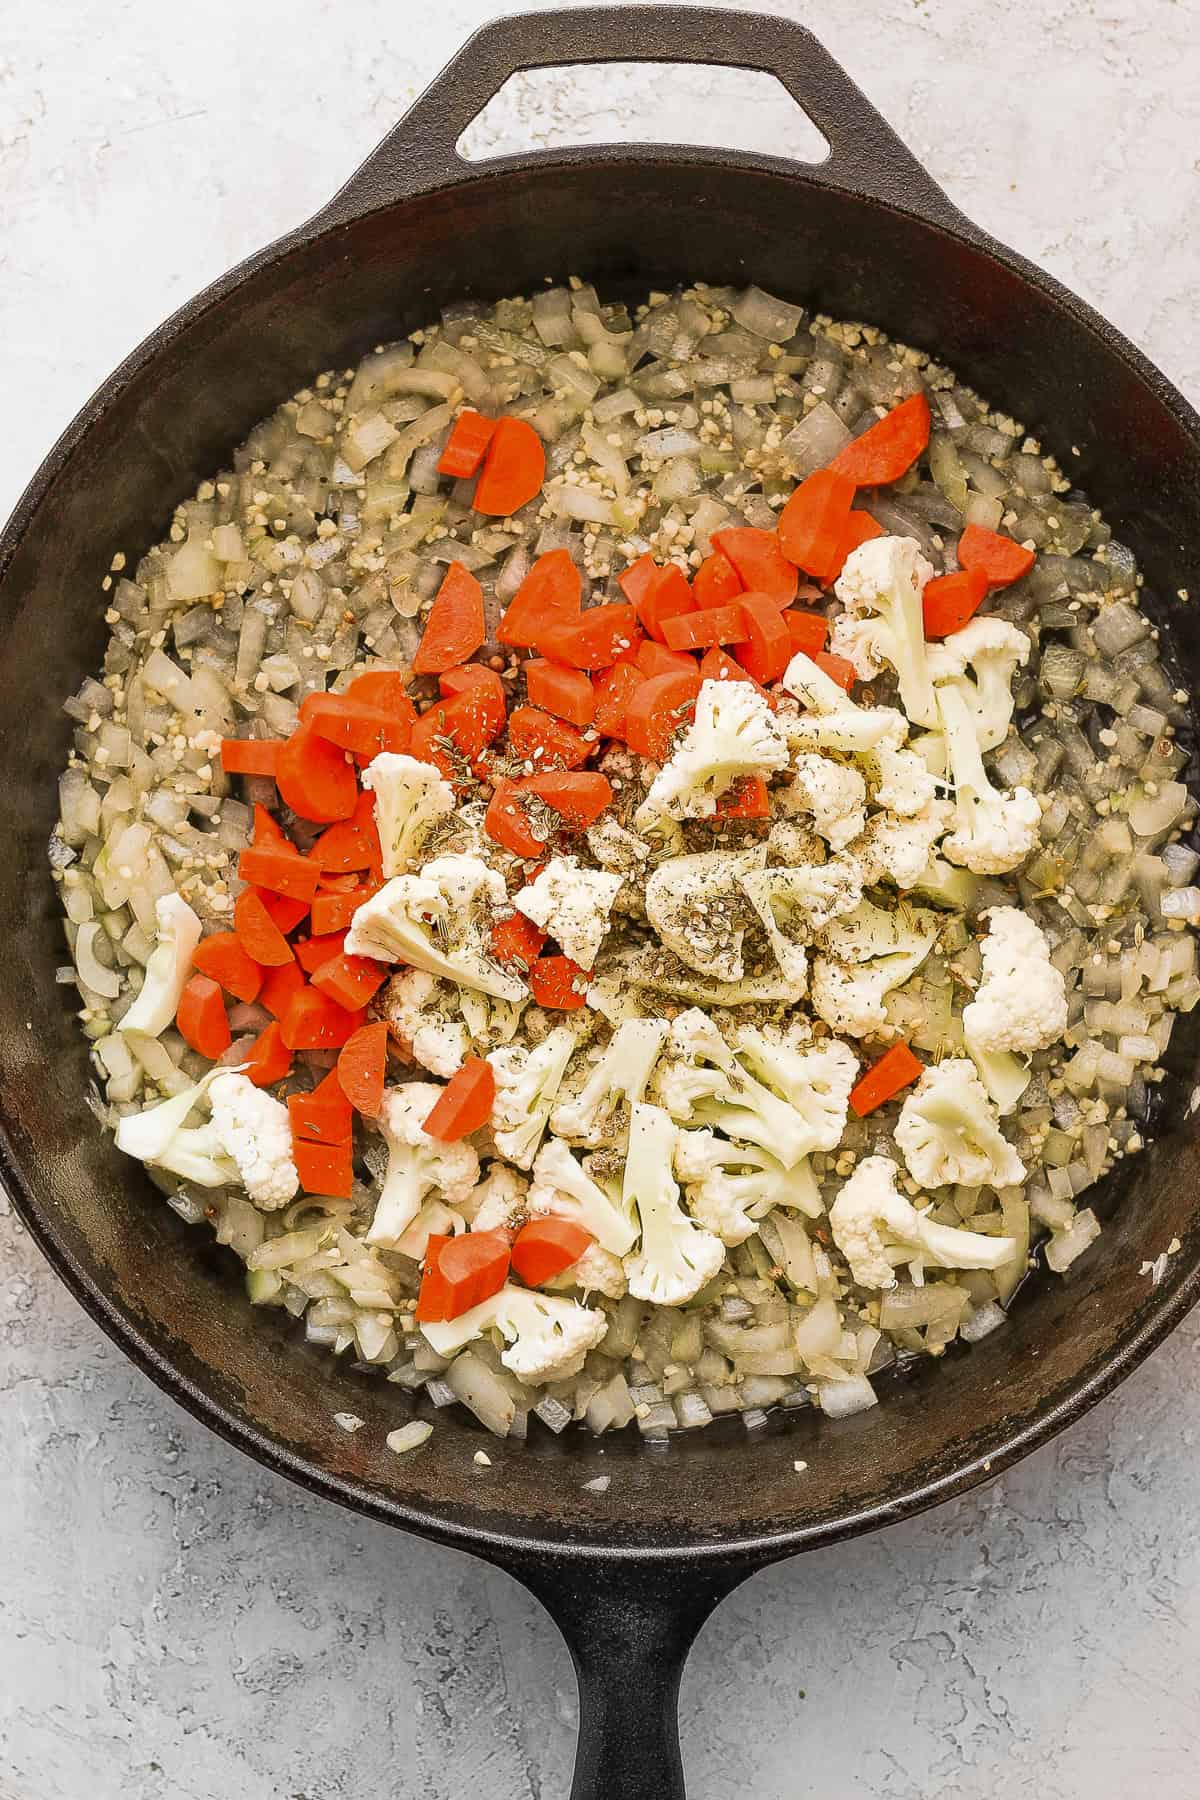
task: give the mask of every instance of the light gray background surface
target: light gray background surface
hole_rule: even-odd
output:
[[[0,1800],[558,1800],[569,1786],[575,1687],[556,1631],[508,1578],[312,1501],[210,1437],[129,1366],[60,1288],[0,1200]],[[1138,1791],[1183,1800],[1200,1793],[1200,1572],[1196,1496],[1198,1320],[1088,1420],[986,1492],[891,1532],[759,1576],[729,1601],[703,1634],[683,1682],[684,1757],[694,1800],[1115,1800]],[[483,0],[205,0],[46,0],[34,7],[7,0],[0,17],[0,511],[89,391],[157,320],[241,256],[317,209],[470,30],[500,9]],[[1193,398],[1200,399],[1200,64],[1194,7],[1178,0],[1009,0],[783,0],[780,10],[813,26],[968,214],[1063,277],[1127,330]],[[558,138],[681,136],[796,151],[808,139],[791,106],[710,71],[659,80],[583,73],[518,84],[472,135],[481,152]]]

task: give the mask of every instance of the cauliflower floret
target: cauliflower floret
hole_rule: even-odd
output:
[[[503,1000],[517,1002],[527,999],[527,989],[518,975],[501,969],[490,957],[487,936],[494,912],[509,905],[503,877],[476,857],[452,855],[431,860],[420,873],[394,877],[356,910],[345,943],[346,953],[388,962],[400,962]]]
[[[640,838],[622,826],[612,813],[606,813],[587,830],[585,835],[589,850],[601,867],[625,878],[637,878],[644,870],[651,853],[650,846]]]
[[[528,1182],[507,1163],[494,1160],[485,1176],[458,1205],[462,1218],[474,1231],[512,1228],[528,1210],[527,1199]]]
[[[551,1213],[572,1219],[592,1234],[602,1248],[618,1257],[626,1255],[636,1241],[637,1229],[626,1210],[576,1160],[567,1146],[556,1138],[550,1138],[539,1152],[533,1166],[533,1182],[528,1195],[528,1210],[535,1215]]]
[[[693,722],[688,726],[676,751],[662,767],[635,816],[635,825],[652,824],[661,817],[676,819],[709,817],[716,811],[717,801],[739,777],[749,774],[763,775],[787,765],[788,746],[766,699],[752,683],[705,680],[697,698]]]
[[[862,871],[862,880],[867,886],[886,881],[905,891],[919,882],[929,864],[934,847],[953,822],[954,808],[947,803],[934,798],[920,814],[904,818],[885,811],[873,812],[862,834],[849,846],[849,854],[856,858]]]
[[[156,1038],[172,1023],[192,967],[193,956],[202,934],[202,924],[196,913],[178,893],[170,893],[159,897],[155,904],[156,944],[149,957],[140,991],[118,1026],[120,1033],[137,1032]]]
[[[765,864],[766,847],[758,844],[743,852],[711,851],[669,857],[656,868],[645,885],[646,915],[664,945],[689,967],[718,981],[738,981],[745,974],[742,956],[747,910],[740,883],[744,874]]]
[[[454,790],[433,765],[404,754],[386,752],[376,756],[362,773],[362,784],[376,794],[375,816],[381,848],[383,873],[389,878],[407,873],[420,863],[422,847],[437,822],[454,814],[456,806]]]
[[[590,1350],[601,1344],[609,1326],[604,1312],[585,1308],[573,1301],[507,1284],[491,1297],[450,1322],[421,1324],[421,1331],[437,1354],[450,1357],[487,1331],[497,1329],[510,1347],[501,1352],[501,1362],[522,1382],[533,1385],[567,1379],[579,1373]]]
[[[932,678],[938,686],[953,682],[973,715],[980,749],[986,751],[998,747],[1006,737],[1014,706],[1011,684],[1017,667],[1026,664],[1032,647],[1027,634],[1002,619],[978,616],[940,643],[929,647],[928,658]]]
[[[995,1269],[1014,1257],[1016,1239],[981,1234],[935,1223],[896,1190],[897,1164],[886,1156],[876,1155],[865,1158],[841,1189],[829,1212],[834,1241],[845,1257],[855,1282],[865,1288],[886,1289],[896,1286],[895,1266],[904,1262],[914,1266],[914,1275],[923,1275],[924,1266],[965,1269]]]
[[[554,1028],[541,1043],[531,1048],[516,1045],[491,1052],[488,1057],[496,1078],[496,1091],[492,1119],[495,1142],[500,1154],[523,1169],[532,1165],[569,1062],[579,1041],[575,1030],[565,1024]]]
[[[835,622],[830,644],[834,653],[847,657],[862,676],[870,677],[888,663],[897,671],[902,705],[909,721],[930,727],[937,723],[937,712],[927,660],[922,603],[923,589],[934,573],[914,538],[885,536],[863,542],[847,559],[834,587],[847,612]]]
[[[785,1099],[805,1119],[811,1147],[805,1154],[836,1149],[845,1127],[850,1093],[859,1075],[858,1059],[849,1046],[836,1039],[827,1039],[801,1047],[777,1030],[740,1025],[734,1034],[734,1045],[739,1062]]]
[[[210,1189],[241,1181],[237,1163],[230,1156],[211,1122],[189,1128],[188,1117],[216,1080],[229,1072],[216,1066],[197,1083],[149,1108],[120,1118],[114,1136],[117,1148],[146,1164],[163,1169],[193,1184]]]
[[[853,911],[861,901],[863,875],[853,856],[839,855],[824,864],[761,869],[740,878],[740,885],[761,920],[781,969],[802,987],[806,976],[806,945],[834,919]]]
[[[815,957],[811,974],[811,1001],[819,1016],[835,1030],[856,1038],[870,1035],[886,1025],[885,996],[910,977],[932,949],[938,933],[937,917],[927,910],[901,906],[889,912],[865,900],[854,911],[832,922],[821,935],[825,954]]]
[[[1065,978],[1051,963],[1049,943],[1035,922],[1016,907],[996,907],[987,912],[988,934],[981,944],[983,973],[973,1001],[962,1010],[966,1048],[977,1066],[981,1079],[1003,1114],[1012,1112],[1029,1081],[1029,1072],[1012,1053],[1047,1047],[1063,1036],[1069,1022]]]
[[[586,1295],[595,1292],[619,1300],[627,1291],[627,1283],[621,1259],[596,1243],[589,1245],[575,1262],[545,1284],[547,1288],[557,1291],[579,1290]]]
[[[904,1103],[893,1134],[912,1177],[927,1189],[950,1185],[1012,1187],[1024,1181],[1026,1172],[1020,1157],[1001,1132],[989,1099],[972,1062],[966,1058],[950,1058],[928,1069]]]
[[[789,867],[806,867],[823,864],[826,859],[826,846],[815,831],[795,819],[778,818],[772,821],[766,839],[769,863]]]
[[[624,1175],[623,1203],[627,1212],[636,1213],[642,1231],[639,1251],[626,1259],[625,1269],[629,1290],[636,1298],[667,1306],[682,1306],[704,1287],[723,1265],[725,1252],[720,1239],[694,1223],[679,1205],[679,1188],[671,1173],[678,1129],[668,1114],[657,1106],[638,1104],[632,1110],[629,1146]]]
[[[448,1017],[446,1013],[458,1005],[459,992],[456,987],[421,969],[409,969],[392,977],[381,995],[381,1006],[384,1016],[403,1046],[408,1048],[414,1061],[439,1078],[448,1079],[460,1068],[471,1047],[471,1036],[462,1020]]]
[[[863,829],[865,822],[866,783],[857,769],[834,761],[816,752],[800,751],[792,758],[793,782],[779,791],[778,802],[785,813],[812,814],[816,832],[836,851],[845,848]]]
[[[753,1235],[761,1219],[778,1206],[797,1208],[814,1217],[822,1211],[819,1190],[807,1159],[787,1170],[759,1146],[727,1142],[706,1129],[680,1132],[675,1151],[675,1173],[685,1184],[686,1201],[693,1218],[731,1247]]]
[[[444,1090],[433,1083],[412,1082],[385,1090],[379,1122],[388,1150],[387,1172],[366,1241],[394,1248],[419,1212],[423,1202],[436,1190],[439,1198],[452,1208],[467,1200],[479,1177],[478,1153],[465,1140],[448,1143],[429,1137],[423,1125]]]
[[[899,748],[907,737],[908,725],[902,714],[891,707],[864,708],[853,701],[843,688],[801,651],[790,662],[781,682],[785,691],[800,701],[808,710],[802,715],[780,712],[778,719],[791,750],[825,750],[853,753],[880,748]]]
[[[873,790],[874,804],[902,817],[912,817],[923,813],[936,796],[938,784],[921,757],[914,750],[884,748],[860,752],[859,759]]]
[[[299,1190],[299,1177],[292,1153],[292,1135],[288,1108],[241,1073],[228,1070],[221,1072],[209,1089],[213,1130],[225,1151],[235,1161],[251,1201],[266,1211],[284,1206]]]
[[[560,1137],[573,1139],[593,1147],[620,1139],[626,1130],[620,1115],[620,1102],[634,1103],[643,1100],[645,1087],[669,1029],[666,1021],[654,1019],[634,1019],[620,1022],[606,1049],[593,1065],[579,1090],[557,1105],[551,1115],[550,1128]]]
[[[582,969],[591,970],[607,930],[611,908],[623,879],[618,875],[582,867],[575,856],[562,856],[549,859],[533,882],[516,893],[512,905],[556,940],[565,954]]]
[[[624,949],[609,961],[587,989],[587,1005],[614,1024],[625,1018],[661,1012],[661,997],[685,1000],[691,1004],[721,1007],[790,1004],[796,1000],[796,984],[777,969],[746,975],[737,981],[725,982],[696,973],[669,949],[646,945]]]
[[[1008,794],[992,787],[983,763],[974,717],[956,684],[944,684],[936,689],[955,792],[956,823],[954,832],[944,840],[942,848],[947,859],[980,874],[1001,874],[1018,867],[1038,842],[1041,815],[1038,802],[1026,787],[1017,787]]]

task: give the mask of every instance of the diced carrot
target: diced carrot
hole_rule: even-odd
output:
[[[750,673],[718,646],[713,646],[706,652],[699,665],[700,673],[703,680],[731,680],[748,682],[758,687],[758,684]],[[790,615],[783,615],[785,620]]]
[[[356,892],[361,885],[363,878],[360,873],[350,872],[341,874],[322,870],[318,892],[318,897],[323,894],[346,894]]]
[[[518,857],[534,860],[545,852],[545,837],[534,832],[531,827],[529,814],[522,797],[523,782],[504,779],[496,782],[484,818],[484,829],[488,836]]]
[[[545,553],[535,561],[501,618],[497,630],[497,640],[503,644],[527,648],[533,646],[539,634],[549,622],[564,622],[578,617],[581,606],[581,576],[566,548]]]
[[[282,934],[288,935],[309,912],[311,905],[309,901],[274,893],[266,889],[256,890],[271,920]]]
[[[857,679],[857,673],[852,663],[838,655],[819,650],[812,658],[815,664],[848,692]]]
[[[903,1042],[894,1045],[866,1071],[851,1091],[848,1102],[858,1117],[864,1117],[886,1102],[903,1089],[919,1079],[925,1072],[924,1066]]]
[[[354,768],[347,761],[344,751],[319,734],[312,725],[302,720],[298,727],[280,747],[276,779],[281,797],[297,816],[320,824],[351,817],[358,791]]]
[[[735,818],[759,819],[770,816],[769,794],[765,780],[758,775],[746,775],[738,778],[724,794],[718,798],[714,818],[720,820]]]
[[[702,683],[701,673],[698,669],[693,672],[681,672],[647,679],[631,696],[626,713],[626,739],[631,748],[653,761],[661,763],[666,757],[676,730],[691,717]]]
[[[306,986],[303,972],[296,961],[292,960],[288,964],[267,969],[259,994],[259,1004],[275,1018],[281,1020],[295,998]]]
[[[256,802],[254,806],[252,844],[259,848],[275,848],[285,850],[296,849],[271,811]]]
[[[743,585],[733,564],[720,550],[715,550],[703,560],[692,581],[692,592],[697,609],[712,609],[735,599],[743,590]]]
[[[248,958],[258,965],[268,968],[286,965],[294,958],[283,932],[271,916],[265,897],[252,888],[246,888],[234,904],[234,931]]]
[[[647,638],[639,645],[635,659],[636,666],[644,676],[648,677],[667,673],[688,672],[695,669],[697,665],[695,656],[687,652],[672,650],[662,643]]]
[[[496,428],[496,422],[471,409],[464,409],[455,420],[437,465],[438,473],[458,479],[470,478],[476,474]]]
[[[344,874],[368,869],[378,863],[380,855],[378,837],[372,822],[369,829],[352,820],[337,823],[329,827],[317,840],[307,858],[324,874]]]
[[[528,980],[535,1003],[543,1008],[559,1010],[576,1010],[586,1005],[586,989],[589,979],[588,973],[568,957],[562,954],[541,957],[531,965]]]
[[[292,1152],[302,1188],[305,1192],[336,1198],[346,1198],[351,1195],[353,1183],[352,1146],[350,1142],[327,1144],[302,1139],[293,1141]]]
[[[543,655],[577,668],[588,670],[609,666],[623,656],[635,651],[642,635],[633,606],[616,603],[607,603],[584,610],[576,620],[563,623],[549,623],[539,630],[536,646]]]
[[[364,1021],[361,1012],[349,1011],[312,986],[305,986],[291,1001],[280,1020],[281,1032],[285,1043],[292,1049],[339,1049]]]
[[[811,658],[819,651],[823,649],[829,635],[829,623],[822,615],[797,608],[792,608],[782,614],[791,642],[791,654],[802,652]]]
[[[454,758],[438,740],[445,739],[467,763],[473,765],[485,749],[504,730],[505,706],[502,686],[498,697],[492,685],[480,682],[466,687],[451,699],[437,702],[418,718],[411,737],[410,754],[416,759],[433,763],[448,780],[461,781],[463,773]]]
[[[541,489],[545,474],[545,453],[537,433],[528,422],[509,417],[499,419],[487,447],[472,503],[477,512],[496,517],[509,517],[535,497]]]
[[[497,921],[491,928],[490,940],[491,952],[497,961],[504,963],[519,962],[527,966],[535,960],[547,939],[547,933],[521,913],[514,910],[510,917]]]
[[[855,485],[850,477],[832,469],[821,469],[808,476],[792,494],[780,515],[777,531],[782,551],[792,563],[823,582],[831,581],[840,567],[841,547],[855,492]]]
[[[427,1135],[445,1142],[455,1141],[470,1135],[489,1121],[497,1089],[492,1065],[484,1059],[469,1056],[452,1076],[425,1120],[423,1128]]]
[[[594,725],[598,733],[606,737],[624,738],[627,708],[631,696],[645,678],[639,667],[630,661],[622,660],[593,677],[595,697]]]
[[[280,745],[278,740],[244,739],[224,738],[221,745],[221,764],[225,773],[275,778]]]
[[[506,691],[499,674],[494,670],[481,663],[467,663],[442,673],[439,677],[439,689],[441,696],[450,700],[474,688],[486,689],[491,701],[502,708],[506,705]]]
[[[651,638],[659,642],[666,642],[665,627],[667,621],[694,611],[696,605],[687,578],[675,562],[669,562],[660,569],[636,606],[637,615],[643,627]]]
[[[746,628],[740,600],[717,608],[695,611],[666,621],[664,629],[668,646],[674,651],[687,651],[705,648],[720,644],[739,642],[745,638]]]
[[[748,592],[765,594],[780,608],[789,605],[796,595],[798,578],[795,566],[783,555],[777,531],[746,526],[724,528],[712,534],[712,542],[733,567],[743,589]]]
[[[230,1045],[231,1033],[221,989],[216,981],[203,973],[190,976],[182,991],[175,1018],[176,1028],[190,1048],[210,1061],[216,1061]]]
[[[235,930],[210,934],[199,942],[193,955],[193,965],[201,973],[218,982],[222,988],[243,1002],[252,1003],[257,997],[263,981],[263,969],[249,954]]]
[[[312,905],[311,924],[314,937],[347,930],[359,906],[377,890],[374,884],[364,884],[348,893],[332,892],[318,894]]]
[[[828,467],[832,472],[849,477],[858,488],[893,483],[916,461],[929,442],[931,423],[929,404],[924,394],[919,392],[905,399],[838,453]]]
[[[442,673],[467,661],[482,646],[486,636],[482,587],[476,577],[459,561],[454,561],[449,566],[434,600],[412,662],[415,674]]]
[[[319,936],[310,937],[299,942],[294,947],[295,957],[301,968],[310,976],[325,963],[342,953],[346,932],[339,931]]]
[[[348,955],[343,952],[322,964],[312,975],[312,985],[349,1012],[363,1008],[389,976],[385,965],[375,959],[354,955]]]
[[[406,749],[411,731],[411,722],[349,694],[320,693],[307,696],[300,707],[301,723],[312,728],[318,737],[343,752],[348,751],[371,757],[386,751],[401,753]]]
[[[857,509],[851,511],[846,519],[839,549],[839,558],[835,576],[840,573],[847,559],[861,544],[884,534],[883,529],[869,513]]]
[[[320,875],[319,866],[300,855],[291,845],[285,850],[249,846],[241,852],[238,865],[238,876],[247,883],[296,900],[310,902],[316,893]]]
[[[577,727],[590,726],[594,713],[595,697],[591,681],[583,671],[541,659],[531,659],[524,664],[527,696],[531,704]]]
[[[395,721],[407,726],[409,731],[416,720],[416,710],[408,693],[405,677],[397,671],[385,670],[368,670],[354,679],[345,690],[347,696],[388,714]]]
[[[653,588],[661,572],[660,566],[647,551],[641,555],[619,575],[618,583],[627,600],[637,608]]]
[[[367,1117],[376,1117],[381,1110],[385,1086],[389,1032],[385,1021],[374,1021],[359,1027],[340,1050],[336,1067],[337,1076],[343,1091],[355,1110]]]
[[[585,1228],[574,1221],[552,1214],[531,1220],[521,1228],[512,1244],[511,1259],[512,1269],[526,1286],[538,1288],[576,1263],[595,1239]]]
[[[581,830],[594,823],[612,802],[612,789],[608,779],[600,772],[579,770],[570,772],[549,771],[524,779],[521,784],[523,790],[539,799],[562,817],[567,830]]]
[[[793,653],[791,636],[777,603],[771,596],[746,592],[739,603],[744,618],[746,633],[745,640],[736,645],[735,654],[746,670],[761,684],[777,681],[784,672]]]
[[[453,1320],[498,1292],[507,1279],[510,1259],[509,1240],[501,1230],[467,1232],[453,1237],[431,1234],[426,1250],[425,1269],[414,1315],[419,1322],[442,1322]]]
[[[508,746],[513,755],[522,761],[532,762],[536,770],[551,769],[573,769],[583,764],[597,747],[596,742],[585,738],[571,726],[532,705],[515,708],[508,721]]]
[[[925,638],[945,637],[958,631],[969,622],[986,596],[988,588],[987,578],[982,568],[977,567],[931,579],[926,585],[921,596]]]
[[[1028,573],[1036,559],[1035,552],[1006,536],[969,523],[960,537],[957,548],[958,561],[962,570],[981,569],[990,588],[998,588],[1010,585]]]
[[[351,1139],[353,1130],[352,1107],[342,1088],[336,1070],[331,1070],[312,1092],[288,1096],[287,1104],[293,1140],[323,1143],[342,1144]]]
[[[245,1056],[245,1073],[256,1086],[266,1087],[284,1079],[290,1072],[293,1060],[292,1053],[283,1042],[277,1021],[272,1020],[255,1041]]]

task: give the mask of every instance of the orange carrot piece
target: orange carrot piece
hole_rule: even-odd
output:
[[[377,960],[342,952],[321,965],[312,975],[312,985],[348,1012],[362,1009],[388,978],[388,968]]]
[[[352,1192],[353,1178],[352,1146],[350,1142],[328,1144],[302,1139],[293,1139],[292,1152],[302,1188],[305,1192],[336,1198],[348,1198]]]
[[[861,544],[884,534],[883,529],[869,513],[857,509],[850,512],[845,522],[839,549],[839,560],[835,575],[839,574],[847,559]]]
[[[635,610],[632,606],[616,603],[607,603],[586,610],[574,621],[546,624],[539,632],[536,645],[543,655],[576,668],[588,670],[609,666],[623,656],[635,652],[642,635]]]
[[[945,637],[958,631],[969,622],[986,596],[988,588],[987,576],[979,566],[929,580],[922,592],[922,605],[925,638]]]
[[[692,588],[695,605],[700,609],[712,609],[735,599],[743,590],[743,583],[730,559],[719,550],[715,550],[702,562],[693,579]]]
[[[712,542],[732,566],[744,591],[766,595],[780,608],[789,605],[796,595],[798,580],[796,568],[783,554],[777,531],[743,526],[726,528],[713,533]]]
[[[595,697],[594,725],[598,733],[606,737],[624,738],[627,710],[630,698],[645,678],[638,666],[628,661],[621,661],[593,677]]]
[[[545,453],[537,433],[528,422],[509,417],[499,419],[487,447],[472,503],[474,510],[490,516],[509,517],[535,497],[541,489],[545,474]]]
[[[533,762],[536,771],[548,769],[573,769],[583,764],[597,747],[597,743],[584,737],[572,727],[533,706],[515,708],[508,721],[508,748],[521,761]]]
[[[450,1317],[451,1293],[449,1285],[440,1272],[439,1263],[442,1249],[452,1241],[448,1234],[430,1233],[426,1243],[421,1284],[414,1316],[418,1322],[447,1322]]]
[[[579,1260],[589,1246],[595,1242],[593,1235],[573,1220],[551,1214],[529,1221],[518,1233],[512,1245],[511,1268],[526,1286],[536,1288],[561,1274]]]
[[[841,656],[823,651],[818,651],[812,658],[815,664],[848,692],[858,677],[853,664]]]
[[[570,772],[549,771],[524,779],[521,784],[523,790],[541,800],[562,817],[565,827],[570,830],[581,830],[595,822],[611,803],[612,789],[608,779],[600,772],[579,770]]]
[[[739,604],[745,622],[746,638],[736,645],[735,654],[748,673],[761,684],[777,681],[785,671],[793,653],[790,631],[773,596],[745,593]]]
[[[234,909],[234,931],[248,958],[256,964],[266,968],[282,966],[293,961],[293,954],[282,929],[271,916],[266,897],[252,888],[246,888],[237,900]]]
[[[653,677],[645,681],[631,696],[626,713],[626,740],[631,748],[653,761],[661,763],[666,757],[676,730],[691,717],[702,683],[700,670]]]
[[[529,973],[529,986],[536,1004],[546,1009],[563,1010],[576,1010],[586,1005],[586,990],[590,975],[567,956],[559,954],[539,958],[531,967]]]
[[[514,911],[510,917],[497,921],[491,928],[490,941],[491,953],[496,960],[505,963],[519,962],[527,966],[535,960],[547,939],[547,933],[520,912]]]
[[[713,646],[706,652],[699,665],[701,680],[731,680],[749,682],[753,685],[758,686],[753,676],[719,646]]]
[[[746,635],[746,626],[740,601],[716,608],[696,611],[667,620],[664,627],[666,642],[671,650],[686,651],[706,648],[719,644],[740,642]]]
[[[499,643],[526,648],[533,646],[541,630],[550,622],[568,622],[580,615],[582,589],[580,573],[567,550],[561,549],[545,553],[535,561],[502,616],[497,631]]]
[[[347,893],[337,892],[319,893],[312,904],[311,925],[314,936],[321,936],[348,929],[358,907],[377,890],[375,884],[365,884]]]
[[[306,974],[311,975],[332,958],[342,953],[346,932],[342,930],[320,936],[310,937],[299,942],[294,947],[295,959]]]
[[[981,569],[990,588],[1006,587],[1020,579],[1032,568],[1036,558],[1035,552],[1006,536],[969,523],[960,537],[957,548],[958,561],[962,570]]]
[[[388,1025],[381,1020],[358,1027],[340,1051],[336,1067],[337,1076],[344,1093],[356,1111],[367,1117],[376,1117],[381,1110],[385,1085],[388,1049]]]
[[[467,661],[485,641],[486,633],[482,587],[476,577],[459,561],[450,564],[429,612],[412,664],[415,674],[440,674]]]
[[[339,1049],[364,1021],[362,1013],[349,1011],[312,986],[305,986],[292,999],[280,1020],[281,1034],[289,1049]]]
[[[583,671],[542,659],[531,659],[524,664],[527,696],[531,704],[578,727],[590,726],[594,713],[595,697],[591,681]]]
[[[252,1003],[257,997],[263,981],[263,968],[251,957],[235,930],[210,934],[199,942],[193,956],[193,965],[201,973],[218,982],[224,990],[245,1003]]]
[[[330,823],[352,816],[358,789],[354,768],[347,761],[344,751],[320,735],[313,726],[303,721],[280,748],[276,779],[281,797],[297,816],[318,823]]]
[[[305,984],[304,974],[294,959],[287,964],[267,969],[260,991],[258,1003],[276,1019],[281,1021],[297,995],[304,990]]]
[[[215,1062],[231,1044],[231,1033],[221,989],[216,981],[203,974],[196,974],[189,978],[181,995],[175,1019],[176,1028],[189,1047],[208,1060]]]
[[[411,730],[411,722],[349,694],[322,693],[307,696],[300,707],[301,723],[312,728],[318,737],[341,750],[372,757],[384,751],[401,753],[406,749]]]
[[[850,1093],[849,1104],[859,1118],[866,1116],[923,1075],[925,1067],[903,1042],[894,1045],[865,1072]]]
[[[473,765],[484,750],[503,730],[506,716],[503,690],[497,679],[496,688],[486,683],[472,683],[450,699],[437,702],[419,717],[412,733],[409,752],[415,759],[434,763],[449,781],[462,781],[462,773],[454,758],[438,740],[446,739],[466,762]]]
[[[260,804],[254,805],[252,842],[255,848],[274,848],[282,850],[294,850],[295,847],[271,812]]]
[[[458,1317],[498,1292],[507,1278],[510,1258],[508,1237],[501,1230],[469,1232],[453,1237],[431,1234],[426,1251],[425,1268],[415,1315],[420,1322],[445,1322]]]
[[[666,642],[665,629],[667,621],[694,612],[696,605],[688,579],[674,562],[669,562],[660,569],[640,601],[636,603],[636,611],[641,624],[651,638],[661,643]]]
[[[240,853],[238,871],[240,878],[249,884],[299,901],[310,902],[316,893],[320,876],[319,866],[300,855],[292,846],[282,850],[249,846]]]
[[[335,1070],[331,1070],[312,1092],[288,1096],[287,1103],[293,1140],[342,1145],[352,1138],[353,1125],[351,1103],[344,1093]]]
[[[695,656],[689,653],[670,649],[663,644],[647,637],[639,646],[634,660],[637,668],[646,677],[679,672],[688,672],[695,669],[697,665]]]
[[[782,551],[793,564],[823,582],[831,581],[840,567],[841,547],[855,492],[855,484],[849,476],[830,468],[813,472],[792,494],[780,515],[777,531]]]
[[[290,1072],[293,1060],[291,1051],[284,1045],[277,1022],[272,1020],[251,1046],[245,1058],[245,1073],[256,1086],[266,1087],[284,1079]]]
[[[236,739],[224,738],[221,745],[221,764],[225,773],[275,778],[280,744],[278,740]]]
[[[824,648],[829,632],[829,623],[822,615],[793,607],[781,615],[789,633],[792,654],[802,652],[811,658]]]
[[[630,603],[638,607],[653,588],[661,572],[660,566],[647,551],[641,555],[619,575],[618,584]]]
[[[456,1141],[477,1131],[490,1119],[496,1091],[495,1075],[490,1063],[483,1059],[472,1056],[467,1058],[446,1085],[424,1122],[423,1128],[428,1136],[447,1142]]]
[[[531,829],[529,815],[522,799],[523,782],[502,779],[496,783],[484,817],[484,829],[488,836],[518,857],[533,859],[541,857],[545,849],[545,839]]]
[[[495,431],[497,422],[471,409],[464,409],[455,420],[437,465],[438,473],[458,479],[470,478],[477,473]]]
[[[919,392],[906,398],[842,450],[829,465],[830,470],[851,479],[858,488],[893,483],[915,462],[929,442],[931,423],[929,404],[924,394]]]
[[[350,819],[332,825],[318,838],[308,856],[322,874],[346,874],[364,870],[374,866],[380,860],[380,846],[372,819],[368,827]]]

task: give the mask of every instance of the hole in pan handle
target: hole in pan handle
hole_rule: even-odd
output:
[[[468,164],[455,149],[465,130],[512,75],[529,69],[612,62],[702,64],[766,72],[781,82],[831,146],[825,162],[803,165],[807,177],[906,209],[939,224],[961,229],[968,224],[919,162],[809,30],[784,18],[688,5],[633,5],[514,14],[485,24],[452,59],[316,219],[322,226],[348,221],[393,202],[464,180],[488,164]],[[592,148],[541,153],[554,160],[591,159],[606,152]],[[779,168],[779,159],[740,156],[737,160]]]

